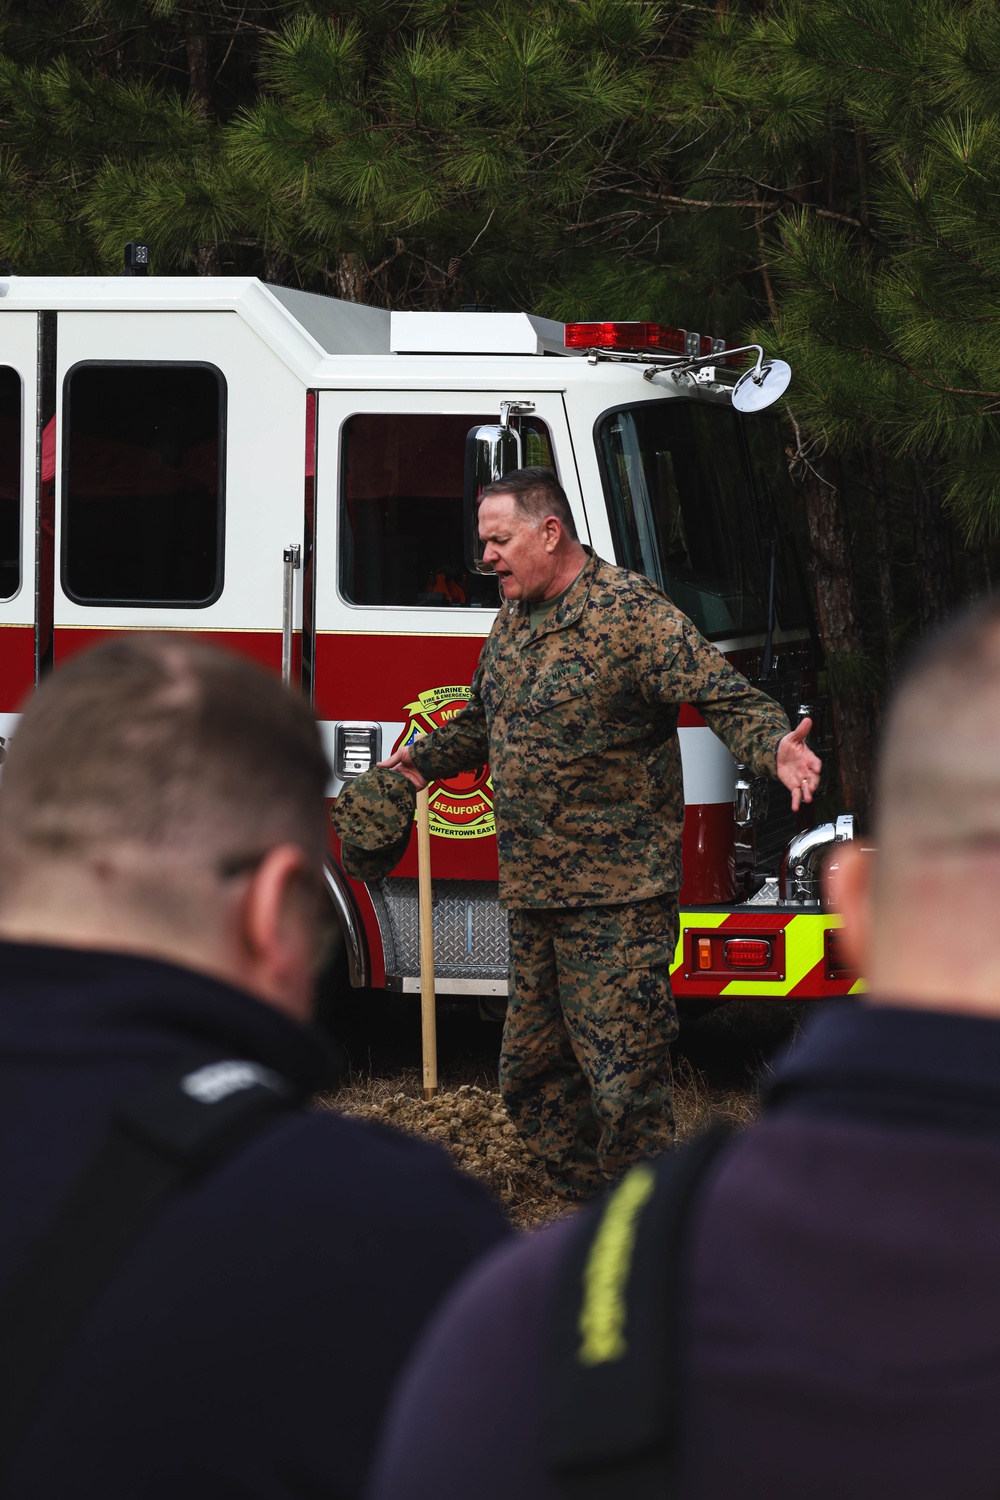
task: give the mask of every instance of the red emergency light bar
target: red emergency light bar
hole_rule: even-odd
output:
[[[725,363],[725,342],[693,331],[643,321],[570,323],[565,325],[564,346],[568,348],[605,350],[626,353],[662,352],[688,358],[700,358],[717,355],[720,363]],[[732,363],[742,363],[742,358]]]
[[[684,330],[647,322],[602,322],[570,323],[565,325],[564,342],[566,348],[598,348],[631,352],[664,351],[684,356],[687,352],[687,337]],[[711,340],[707,352],[711,352]]]

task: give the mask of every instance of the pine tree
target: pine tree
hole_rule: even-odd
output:
[[[261,33],[287,11],[282,4],[231,3],[225,0],[88,0],[82,4],[40,0],[31,7],[6,7],[0,59],[0,110],[4,150],[0,165],[6,191],[0,204],[0,255],[10,268],[37,273],[120,269],[123,242],[132,237],[152,242],[154,269],[219,272],[225,253],[231,268],[245,250],[235,234],[239,196],[248,186],[235,181],[223,153],[222,128],[235,109],[257,95],[256,63]]]
[[[251,232],[280,235],[291,259],[307,244],[316,268],[350,256],[369,276],[370,294],[397,305],[455,306],[472,296],[504,305],[528,305],[557,317],[648,317],[729,337],[779,311],[769,263],[777,251],[774,224],[789,207],[808,198],[800,186],[826,174],[830,207],[819,216],[854,230],[859,222],[842,200],[854,189],[855,163],[830,162],[831,109],[776,51],[760,18],[738,9],[714,18],[679,5],[660,8],[617,0],[551,0],[487,11],[461,0],[445,9],[428,5],[394,10],[392,39],[378,39],[368,10],[359,4],[334,19],[302,16],[264,46],[266,98],[234,120],[229,139],[237,167],[264,184],[270,220]],[[849,802],[863,808],[868,791],[873,687],[876,676],[853,583],[849,520],[840,487],[813,461],[819,438],[803,417],[795,429],[816,561],[820,614],[838,705],[838,734]]]
[[[880,691],[905,640],[990,581],[1000,536],[1000,446],[992,377],[996,335],[999,16],[986,0],[733,0],[719,9],[637,0],[340,0],[340,4],[211,0],[36,0],[31,8],[7,5],[0,45],[0,259],[23,272],[118,270],[124,240],[149,239],[156,271],[241,271],[388,306],[456,307],[466,300],[527,307],[559,317],[647,317],[742,341],[751,336],[792,363],[795,377],[785,407],[789,458],[805,508],[847,800],[864,806]]]
[[[720,189],[734,193],[751,182],[760,199],[761,264],[768,315],[757,320],[758,336],[787,352],[797,372],[789,403],[813,534],[834,698],[856,719],[846,739],[862,744],[864,698],[892,666],[900,639],[938,619],[960,596],[988,585],[1000,524],[1000,456],[994,391],[998,257],[997,136],[1000,20],[991,4],[922,0],[904,7],[882,0],[805,4],[790,0],[766,16],[728,15],[709,28],[687,76],[703,90],[692,97],[694,129],[707,128],[698,150]],[[968,550],[961,557],[948,517],[963,531]],[[849,597],[856,580],[868,598]]]

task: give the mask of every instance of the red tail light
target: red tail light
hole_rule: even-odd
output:
[[[771,966],[772,950],[770,941],[761,939],[727,939],[723,946],[723,960],[728,967],[738,969],[761,969]]]
[[[752,989],[758,981],[783,982],[785,978],[785,934],[783,929],[762,930],[755,921],[753,928],[726,926],[709,930],[683,929],[683,980],[703,980],[720,987],[719,992],[734,981],[736,973],[742,974]]]

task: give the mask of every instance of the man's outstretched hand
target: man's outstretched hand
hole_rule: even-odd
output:
[[[409,748],[405,746],[401,746],[384,760],[378,763],[382,767],[398,770],[413,784],[418,791],[423,789],[429,784],[413,763]]]
[[[796,728],[780,740],[777,750],[777,778],[790,790],[793,810],[797,812],[802,802],[810,803],[818,787],[822,766],[821,762],[805,742],[812,727],[812,720],[807,717],[802,720]]]

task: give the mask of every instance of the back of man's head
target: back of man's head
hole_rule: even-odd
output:
[[[970,610],[920,646],[902,676],[885,722],[876,794],[875,855],[868,861],[855,849],[844,857],[846,873],[833,879],[831,900],[845,909],[845,936],[860,947],[854,958],[879,998],[1000,1013],[1000,960],[994,934],[1000,886],[1000,601],[990,600]]]
[[[881,754],[877,799],[878,842],[890,859],[940,852],[975,852],[988,840],[1000,847],[1000,604],[991,599],[964,613],[920,646],[905,670],[887,716]]]
[[[295,846],[317,873],[324,848],[324,791],[330,770],[308,706],[284,689],[279,681],[236,655],[165,636],[144,633],[121,638],[71,660],[43,682],[28,704],[10,747],[0,798],[0,932],[79,941],[89,923],[97,939],[115,922],[127,947],[145,931],[181,945],[202,939],[213,918],[213,894],[231,876],[247,870],[274,846]]]

